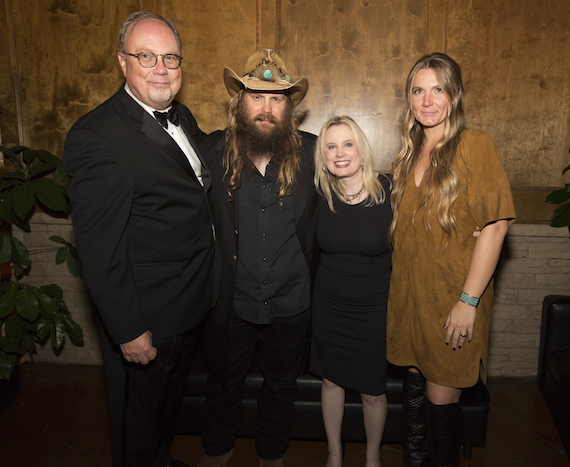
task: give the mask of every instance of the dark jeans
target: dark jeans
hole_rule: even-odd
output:
[[[263,382],[258,394],[257,407],[256,449],[260,458],[268,460],[278,459],[282,457],[287,447],[290,428],[294,413],[293,405],[296,397],[296,379],[299,374],[304,359],[309,320],[309,313],[306,311],[293,317],[277,318],[269,325],[256,325],[232,316],[231,340],[229,352],[228,376],[224,385],[212,378],[208,378],[207,396],[204,406],[204,423],[202,435],[202,441],[206,454],[214,456],[225,454],[233,448],[239,419],[239,411],[246,377],[252,365],[255,349],[259,345],[258,353]]]

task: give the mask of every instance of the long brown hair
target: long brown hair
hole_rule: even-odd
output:
[[[241,181],[241,172],[248,159],[248,154],[245,154],[238,141],[237,132],[238,123],[237,116],[240,106],[244,106],[244,99],[245,91],[242,90],[231,99],[229,106],[229,119],[226,134],[226,142],[223,157],[228,194],[232,197],[232,192],[240,187]],[[283,150],[284,157],[279,158],[280,161],[277,180],[279,187],[277,198],[278,202],[282,205],[282,197],[293,189],[296,179],[296,171],[299,166],[301,157],[300,152],[301,138],[297,129],[298,124],[289,95],[285,95],[287,103],[282,118],[289,119],[286,123],[290,130],[286,139]]]
[[[388,234],[392,239],[398,220],[398,210],[408,178],[412,175],[425,139],[424,127],[415,119],[411,99],[414,81],[417,73],[424,68],[433,70],[440,86],[449,100],[448,117],[444,123],[444,135],[432,150],[430,156],[430,165],[424,176],[421,206],[426,207],[429,198],[439,199],[436,215],[438,223],[448,239],[456,230],[456,218],[454,212],[454,205],[461,189],[458,177],[453,166],[460,140],[460,134],[466,128],[467,119],[463,104],[464,94],[460,68],[456,62],[445,54],[435,53],[420,58],[409,73],[406,84],[406,106],[402,119],[402,148],[393,164],[393,189],[391,195],[391,201],[393,212],[393,220]],[[429,220],[430,211],[424,220],[427,229],[430,229]]]

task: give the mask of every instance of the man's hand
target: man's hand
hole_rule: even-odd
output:
[[[143,365],[147,364],[157,356],[157,349],[152,346],[152,334],[150,330],[146,330],[143,334],[131,341],[120,345],[120,348],[126,361],[133,363],[139,363]]]

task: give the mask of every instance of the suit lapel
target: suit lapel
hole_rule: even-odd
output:
[[[123,86],[117,94],[123,106],[125,113],[123,116],[130,125],[149,139],[161,149],[167,156],[172,158],[197,182],[199,182],[185,154],[175,141],[167,134],[158,122],[126,93]],[[193,139],[191,142],[195,148]]]
[[[141,132],[150,139],[165,152],[168,156],[172,158],[190,175],[197,180],[196,176],[189,163],[187,157],[175,141],[168,135],[157,121],[147,112],[143,110],[144,111],[141,129]]]
[[[219,201],[219,205],[223,205],[227,211],[235,230],[238,228],[238,222],[239,190],[234,190],[231,197],[227,192],[227,183],[223,161],[223,155],[225,148],[226,136],[225,132],[216,132],[210,135],[206,138],[207,149],[205,149],[212,173],[214,181],[214,190]]]
[[[176,105],[179,103],[175,102],[172,104],[175,105],[179,116],[180,125],[190,144],[193,148],[202,165],[202,180],[205,190],[209,191],[211,184],[211,175],[205,160],[200,151],[196,140],[193,134],[192,127],[194,126],[190,120],[189,112],[184,107]]]

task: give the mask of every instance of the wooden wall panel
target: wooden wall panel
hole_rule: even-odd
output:
[[[412,62],[424,53],[425,45],[426,6],[423,0],[396,0],[389,2],[346,0],[324,0],[309,2],[298,2],[294,0],[283,0],[280,48],[291,75],[296,77],[307,76],[310,84],[308,95],[299,108],[308,112],[302,128],[317,133],[328,117],[347,113],[356,120],[369,138],[378,168],[388,169],[400,146],[398,122],[402,107],[404,82]]]
[[[0,67],[0,128],[2,139],[2,145],[9,143],[17,144],[19,140],[16,119],[16,113],[14,91],[11,75],[9,37],[9,31],[6,14],[5,2],[3,0],[0,4],[0,63],[3,63]]]
[[[426,5],[427,12],[425,33],[426,35],[426,48],[424,52],[425,54],[435,52],[439,52],[446,53],[447,47],[447,28],[448,10],[447,5],[450,0],[427,0]]]
[[[191,109],[203,131],[209,132],[225,128],[227,121],[227,104],[230,98],[223,83],[223,67],[228,66],[241,75],[248,56],[256,51],[256,22],[257,0],[242,0],[231,2],[224,0],[195,0],[189,3],[177,0],[162,0],[162,14],[175,22],[182,38],[184,59],[183,64],[183,86],[177,98]]]
[[[405,76],[416,59],[425,53],[446,49],[463,67],[471,126],[486,130],[496,138],[502,150],[508,175],[513,186],[560,186],[569,176],[561,177],[561,169],[570,163],[570,2],[554,0],[470,0],[462,3],[449,0],[392,0],[386,3],[369,0],[314,0],[308,3],[295,0],[126,0],[120,3],[109,0],[12,0],[21,91],[25,145],[44,147],[60,155],[66,132],[77,118],[108,98],[123,81],[116,59],[116,33],[126,15],[142,7],[172,18],[179,27],[184,45],[184,85],[178,98],[192,109],[204,131],[225,127],[228,96],[221,76],[225,64],[241,74],[247,58],[258,45],[278,49],[294,77],[306,76],[310,83],[309,95],[298,109],[307,113],[302,128],[316,133],[329,116],[346,113],[355,117],[370,138],[379,168],[388,168],[400,145],[398,127]],[[17,133],[14,123],[14,103],[7,66],[0,69],[0,105],[4,143],[17,144]],[[0,9],[0,42],[7,43],[5,8]],[[8,47],[0,47],[0,59],[8,63]]]
[[[281,0],[257,0],[258,6],[258,11],[260,10],[257,36],[259,40],[256,48],[270,48],[275,50],[279,53],[279,45],[275,42],[280,32],[280,26]]]
[[[505,1],[473,0],[469,2],[449,2],[448,53],[459,61],[463,71],[471,125],[489,132],[497,141],[502,151],[504,163],[512,186],[562,186],[562,168],[570,163],[568,148],[570,144],[570,16],[570,2],[554,0],[528,0],[516,2]]]
[[[13,2],[13,8],[20,79],[25,145],[48,149],[61,156],[65,136],[70,127],[79,117],[105,100],[119,87],[122,79],[116,56],[116,37],[119,26],[129,13],[138,9],[139,2],[134,0],[119,2],[93,2],[89,0],[61,1],[38,0],[33,2],[29,1]]]

